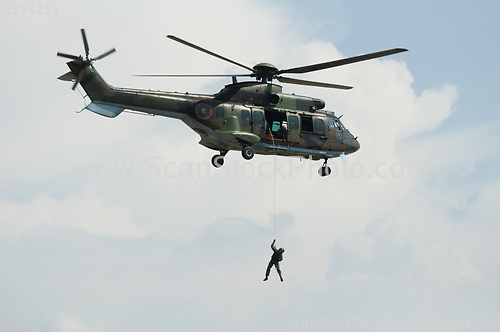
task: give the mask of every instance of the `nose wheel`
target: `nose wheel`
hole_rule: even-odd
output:
[[[223,150],[222,152],[221,150],[219,155],[214,155],[211,160],[212,165],[216,168],[219,168],[223,166],[224,162],[224,157],[227,153],[228,152],[227,150]]]
[[[323,177],[327,176],[331,174],[331,169],[328,165],[327,167],[327,158],[325,158],[325,160],[321,168],[318,169],[318,172],[321,177]]]

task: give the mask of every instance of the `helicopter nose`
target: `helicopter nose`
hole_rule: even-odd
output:
[[[359,150],[360,149],[360,145],[358,141],[353,137],[349,140],[349,141],[347,149],[349,151],[346,153],[350,154],[355,152]]]
[[[360,144],[357,140],[357,138],[356,138],[349,133],[348,137],[345,142],[347,146],[347,150],[346,153],[349,154],[353,153],[359,150],[360,148]]]
[[[357,140],[356,138],[354,142],[355,144],[353,145],[354,151],[354,152],[358,151],[360,148],[360,144]]]

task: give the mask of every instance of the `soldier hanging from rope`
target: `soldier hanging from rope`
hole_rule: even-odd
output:
[[[283,277],[282,279],[281,271],[279,266],[279,262],[283,259],[284,248],[276,249],[275,244],[276,240],[274,239],[271,245],[271,249],[273,250],[273,254],[269,263],[266,271],[266,275],[263,281],[267,281],[272,267],[274,265],[281,280],[282,283],[283,281]]]

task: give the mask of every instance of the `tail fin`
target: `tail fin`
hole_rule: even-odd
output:
[[[89,65],[85,66],[85,63],[78,60],[74,60],[67,63],[74,77],[76,77],[75,86],[79,83],[83,88],[86,92],[89,98],[93,101],[99,101],[103,100],[106,96],[110,94],[112,87],[107,83],[103,79],[93,66]]]
[[[92,64],[94,61],[99,60],[115,52],[114,48],[94,58],[89,58],[89,46],[87,40],[86,34],[84,29],[81,29],[81,33],[84,45],[85,53],[85,59],[83,56],[79,56],[58,52],[57,55],[63,57],[71,59],[73,60],[67,63],[67,64],[71,71],[70,72],[59,77],[62,80],[74,80],[74,84],[72,88],[74,90],[79,83],[80,83],[92,101],[101,101],[111,90],[111,86],[106,83],[94,68]]]
[[[66,81],[75,81],[74,87],[79,83],[87,93],[92,102],[84,108],[89,110],[97,114],[113,118],[119,115],[124,109],[115,105],[105,102],[106,97],[112,97],[112,87],[105,82],[93,66],[89,66],[85,67],[81,60],[74,60],[67,63],[71,71],[59,77],[58,79]]]

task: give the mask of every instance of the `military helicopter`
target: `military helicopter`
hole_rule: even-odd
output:
[[[93,62],[101,59],[115,52],[114,48],[94,58],[89,58],[89,47],[85,31],[81,29],[85,52],[85,57],[58,52],[58,56],[72,59],[67,64],[71,71],[59,77],[60,80],[73,81],[73,91],[79,83],[92,101],[82,111],[86,109],[103,116],[112,118],[117,116],[125,109],[143,113],[180,119],[202,137],[199,144],[219,152],[211,160],[213,166],[218,168],[224,165],[224,156],[231,150],[241,151],[244,159],[249,160],[253,158],[255,153],[265,155],[293,156],[316,160],[325,160],[318,172],[321,176],[329,175],[332,171],[327,165],[328,158],[341,157],[356,152],[360,147],[359,142],[345,127],[341,121],[334,113],[324,110],[325,102],[321,99],[282,93],[282,86],[272,83],[273,79],[283,83],[348,90],[353,87],[342,85],[302,80],[281,76],[283,74],[302,74],[390,55],[406,51],[407,49],[398,48],[321,63],[282,70],[268,63],[260,63],[251,68],[169,34],[170,39],[245,69],[251,73],[234,75],[136,75],[154,77],[200,77],[205,76],[232,77],[232,84],[226,85],[221,91],[212,95],[158,91],[114,87],[105,82],[93,66]],[[255,81],[238,82],[236,77],[254,77]]]

